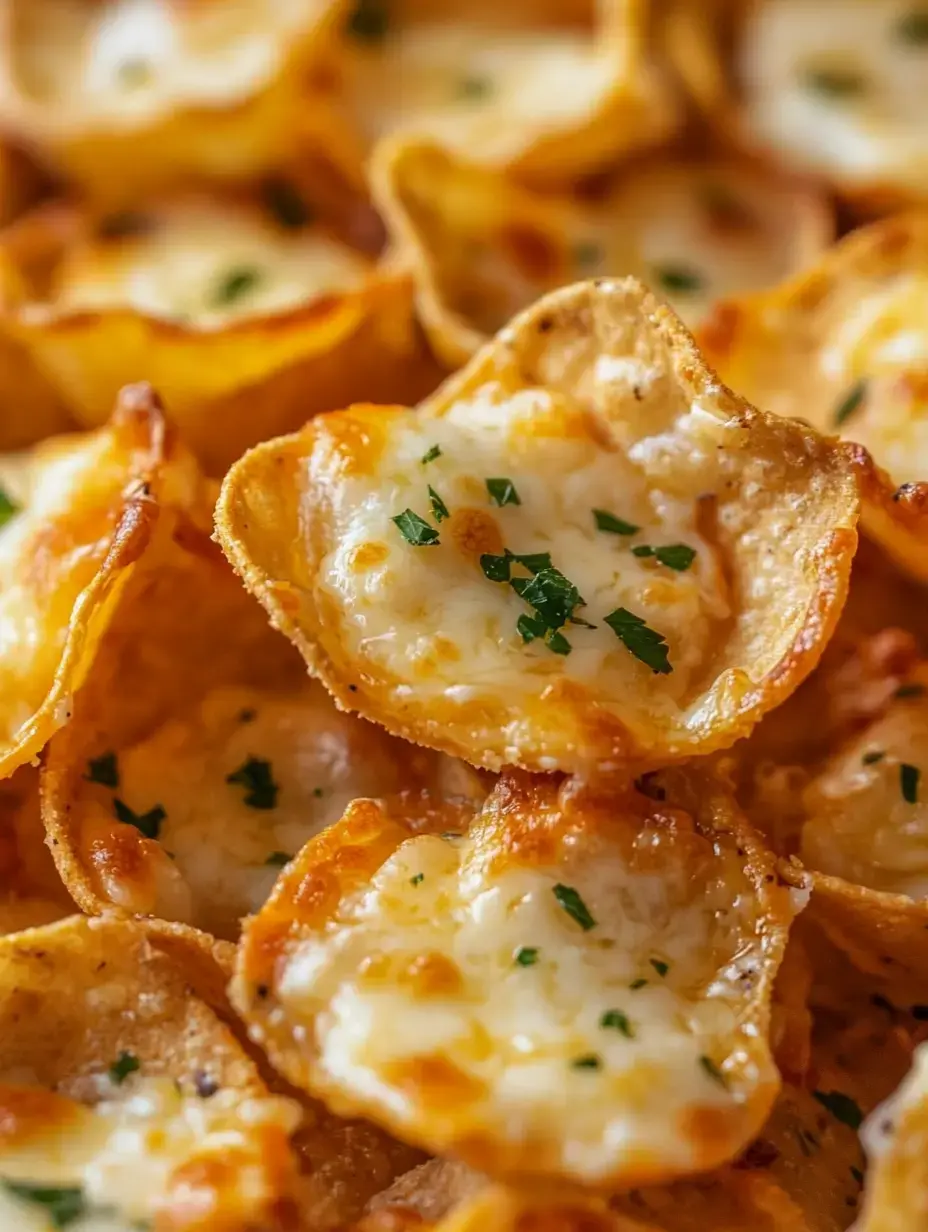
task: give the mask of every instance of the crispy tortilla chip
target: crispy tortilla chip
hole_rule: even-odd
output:
[[[139,387],[125,391],[110,422],[96,432],[50,439],[28,451],[0,456],[0,600],[4,633],[0,659],[0,777],[36,755],[67,718],[70,697],[82,681],[124,586],[151,538],[161,504],[181,496],[194,502],[199,499],[189,457],[178,450],[148,389]]]
[[[74,699],[70,724],[50,743],[43,779],[43,813],[62,877],[84,911],[148,915],[193,924],[221,937],[237,937],[240,918],[262,906],[280,870],[311,836],[341,816],[351,799],[435,788],[471,796],[484,794],[476,774],[462,765],[408,745],[357,718],[340,713],[320,685],[308,680],[301,660],[285,639],[268,627],[262,608],[244,591],[214,544],[191,535],[183,542],[171,541],[127,590],[100,648],[99,661]]]
[[[759,414],[718,384],[674,315],[632,279],[583,284],[550,295],[520,317],[418,411],[363,406],[316,419],[300,434],[257,447],[230,471],[217,508],[217,534],[232,563],[339,702],[405,737],[489,768],[510,764],[545,770],[672,760],[729,745],[793,690],[815,663],[841,609],[856,538],[857,485],[842,452],[795,424]]]
[[[517,774],[503,776],[481,813],[431,817],[359,800],[336,826],[312,841],[282,875],[267,905],[246,927],[230,995],[276,1066],[294,1083],[323,1096],[335,1110],[362,1112],[433,1151],[448,1151],[495,1176],[570,1178],[600,1187],[659,1180],[728,1159],[759,1129],[776,1091],[777,1077],[767,1046],[770,990],[793,907],[767,856],[717,783],[676,773],[649,786],[659,802],[629,787],[608,794]]]
[[[897,216],[850,234],[804,274],[767,293],[720,305],[699,337],[709,359],[730,384],[761,409],[807,420],[822,432],[839,434],[864,446],[891,478],[860,461],[867,480],[864,527],[905,569],[928,581],[928,437],[925,433],[928,394],[928,212]]]
[[[304,79],[319,50],[333,7],[329,0],[238,0],[233,4],[170,4],[141,9],[131,0],[101,6],[93,0],[63,5],[56,0],[5,0],[0,11],[4,34],[0,56],[0,100],[6,129],[93,197],[111,202],[137,201],[156,188],[195,176],[222,179],[246,178],[281,163],[302,128],[306,103]]]
[[[459,152],[477,154],[483,163],[508,169],[535,180],[562,182],[605,166],[618,156],[657,145],[679,127],[683,113],[664,71],[654,63],[648,41],[649,4],[644,0],[510,0],[505,5],[485,0],[401,0],[388,6],[366,0],[354,0],[341,6],[344,15],[333,98],[354,124],[363,148],[393,133],[426,135]]]
[[[856,1227],[857,1232],[910,1232],[928,1225],[928,1044],[922,1044],[915,1053],[911,1071],[893,1096],[873,1112],[861,1131],[870,1162],[864,1211]]]
[[[297,1205],[299,1173],[289,1138],[301,1119],[299,1105],[270,1093],[229,1031],[190,990],[181,973],[150,947],[141,930],[126,923],[73,918],[0,940],[0,1018],[3,1041],[0,1092],[0,1217],[5,1227],[58,1229],[82,1215],[101,1218],[100,1227],[119,1229],[156,1216],[160,1230],[289,1228]]]
[[[419,312],[436,352],[449,363],[460,364],[513,316],[545,292],[584,276],[632,274],[651,284],[693,328],[717,299],[777,284],[816,256],[832,240],[833,226],[825,203],[816,192],[790,184],[749,163],[671,160],[667,156],[634,165],[593,202],[536,195],[499,173],[465,161],[429,142],[409,140],[386,145],[378,152],[373,171],[375,191],[392,232],[416,277]]]
[[[16,268],[17,284],[8,279],[2,335],[25,349],[34,364],[84,425],[97,425],[121,385],[143,376],[157,387],[185,439],[213,472],[220,472],[250,444],[303,423],[314,411],[336,407],[384,388],[394,396],[418,396],[435,385],[435,375],[416,352],[408,280],[378,268],[374,260],[311,219],[307,205],[276,181],[263,202],[200,196],[169,199],[138,212],[98,219],[55,205],[38,210],[6,233],[5,260]]]

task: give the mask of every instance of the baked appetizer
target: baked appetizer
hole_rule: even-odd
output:
[[[648,34],[648,0],[516,0],[502,5],[488,0],[353,0],[342,5],[343,23],[333,56],[333,104],[354,130],[361,151],[394,132],[428,135],[450,148],[537,180],[562,181],[607,165],[619,155],[658,144],[680,126],[683,110],[666,76],[652,58]]]
[[[676,317],[632,279],[581,284],[543,298],[417,410],[361,406],[315,419],[301,433],[257,447],[230,470],[217,507],[217,535],[235,568],[342,706],[382,724],[393,733],[494,770],[509,763],[536,770],[574,770],[667,762],[729,745],[793,690],[815,663],[841,609],[856,539],[857,481],[844,452],[797,424],[758,413],[717,382]]]
[[[928,1044],[923,1043],[915,1053],[911,1071],[894,1095],[870,1115],[861,1130],[869,1159],[868,1181],[865,1207],[856,1228],[861,1232],[908,1232],[923,1225],[928,1214]]]
[[[268,626],[262,608],[243,590],[223,557],[203,532],[187,527],[130,584],[100,646],[96,663],[72,701],[70,721],[48,748],[43,775],[43,810],[53,852],[65,884],[85,912],[151,915],[150,930],[159,931],[164,921],[183,921],[225,938],[237,938],[240,918],[261,907],[281,869],[311,836],[338,819],[355,797],[416,793],[428,785],[451,798],[485,794],[471,768],[396,740],[379,728],[338,711],[322,687],[306,678],[304,665],[288,642]]]
[[[750,163],[656,158],[633,164],[590,200],[539,195],[499,173],[466,161],[427,141],[406,140],[385,144],[375,157],[372,174],[375,193],[397,248],[416,279],[418,309],[435,351],[449,364],[459,365],[513,316],[545,292],[581,277],[634,274],[666,299],[689,327],[700,324],[717,299],[777,284],[815,258],[832,239],[833,221],[822,197],[816,191],[783,180]]]
[[[334,12],[331,0],[250,0],[229,5],[176,0],[145,6],[129,0],[102,5],[93,0],[77,0],[64,6],[57,0],[4,0],[0,8],[0,107],[4,128],[92,197],[110,202],[135,201],[154,188],[190,178],[243,179],[279,165],[299,138],[307,105],[306,85]]]
[[[757,406],[782,415],[802,418],[821,430],[861,443],[891,478],[873,476],[868,486],[864,525],[901,567],[928,580],[928,440],[925,429],[928,389],[928,212],[896,216],[850,234],[803,274],[768,292],[721,304],[700,335],[700,344],[723,378]]]
[[[199,487],[190,459],[166,430],[159,410],[146,387],[127,389],[108,424],[94,432],[53,438],[24,452],[0,455],[0,604],[4,634],[0,648],[0,778],[36,756],[53,732],[66,723],[71,695],[85,676],[123,585],[148,546],[162,506],[181,499],[202,518],[209,517],[209,502]]]
[[[22,347],[83,425],[98,424],[121,386],[143,376],[157,387],[173,420],[209,470],[220,472],[254,441],[300,425],[314,410],[329,409],[382,388],[400,396],[432,386],[427,373],[415,372],[410,292],[404,280],[379,269],[374,258],[346,242],[312,215],[309,204],[285,181],[272,181],[260,198],[183,197],[146,205],[141,211],[94,218],[57,205],[42,207],[0,238],[0,257],[17,276],[7,278],[0,333]]]
[[[297,1085],[324,1098],[335,1111],[364,1114],[434,1153],[448,1152],[497,1177],[569,1179],[600,1188],[642,1184],[714,1166],[734,1155],[761,1128],[779,1083],[767,1043],[770,992],[795,904],[765,852],[718,783],[687,771],[598,794],[573,782],[506,773],[480,810],[424,815],[369,801],[355,801],[340,822],[310,842],[282,874],[267,904],[245,927],[230,996],[276,1067]]]

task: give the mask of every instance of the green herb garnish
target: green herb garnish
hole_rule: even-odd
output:
[[[604,1029],[616,1029],[628,1039],[634,1038],[634,1032],[627,1016],[621,1011],[617,1009],[612,1009],[603,1013],[599,1021],[600,1027]]]
[[[166,819],[167,813],[161,805],[157,805],[144,814],[138,814],[121,800],[114,797],[113,803],[115,815],[121,822],[134,826],[146,837],[154,840],[158,838],[162,822]]]
[[[439,457],[442,452],[440,447],[438,444],[434,444],[425,453],[420,460],[423,465],[427,464]]]
[[[686,571],[691,565],[697,554],[695,550],[688,545],[682,544],[673,544],[656,548],[654,554],[659,563],[675,571],[680,572]]]
[[[428,523],[413,511],[407,508],[400,514],[395,516],[391,519],[399,530],[406,542],[413,546],[429,546],[438,545],[440,541],[438,532]]]
[[[875,764],[884,759],[886,755],[884,750],[873,750],[863,754],[862,759],[862,763],[865,765],[870,765]]]
[[[928,9],[914,9],[902,17],[896,24],[894,32],[897,39],[910,45],[919,46],[928,44]]]
[[[510,505],[521,505],[521,500],[511,479],[503,477],[489,478],[485,480],[487,490],[494,503],[499,507]]]
[[[599,1070],[602,1066],[602,1060],[597,1054],[591,1053],[575,1058],[571,1063],[571,1068],[578,1070]]]
[[[704,285],[704,280],[700,274],[688,267],[680,265],[664,265],[653,267],[653,275],[661,287],[668,292],[691,293],[701,290]]]
[[[905,801],[911,804],[917,803],[920,772],[919,768],[907,763],[901,763],[900,768],[900,787],[902,795]]]
[[[349,35],[363,42],[381,42],[385,37],[389,28],[389,17],[386,4],[381,0],[358,0],[346,23],[346,29]]]
[[[449,510],[435,490],[429,484],[428,489],[432,514],[437,524],[450,517]]]
[[[605,621],[634,656],[651,668],[655,674],[670,674],[673,669],[669,661],[668,648],[665,638],[647,625],[644,620],[624,608],[620,607],[605,617]]]
[[[712,1059],[706,1055],[702,1055],[699,1059],[699,1064],[708,1076],[719,1085],[726,1089],[728,1086],[727,1079],[722,1071]]]
[[[543,621],[547,629],[556,630],[563,626],[572,617],[574,609],[584,603],[576,587],[556,568],[545,567],[529,579],[512,577],[510,584],[519,596],[534,609],[537,617]]]
[[[213,305],[217,307],[230,305],[252,290],[259,283],[261,276],[259,271],[253,267],[241,267],[227,272],[216,285],[212,298]]]
[[[855,1166],[850,1166],[850,1173],[853,1179],[860,1185],[862,1185],[864,1181],[864,1174],[862,1170]]]
[[[264,862],[265,866],[276,867],[284,867],[292,858],[291,854],[281,851],[274,851],[269,854]]]
[[[640,527],[615,516],[607,511],[599,509],[592,509],[597,529],[606,532],[626,536],[633,535],[639,531]]]
[[[844,1093],[837,1091],[826,1092],[817,1090],[812,1093],[816,1100],[839,1121],[855,1131],[859,1129],[863,1121],[863,1113],[854,1099]]]
[[[649,959],[650,964],[657,974],[663,978],[665,977],[669,970],[669,965],[667,962],[657,959]]]
[[[544,638],[548,631],[544,621],[538,618],[534,618],[523,614],[517,620],[517,630],[525,643],[528,643],[540,637]]]
[[[116,1061],[108,1067],[108,1076],[115,1085],[121,1085],[129,1074],[139,1070],[141,1066],[139,1059],[133,1054],[127,1051],[121,1051]]]
[[[553,893],[558,903],[580,926],[584,931],[588,931],[596,927],[596,922],[577,890],[558,882],[553,888]]]
[[[838,428],[849,419],[862,404],[866,395],[867,384],[865,380],[860,380],[848,391],[836,407],[833,417],[833,425]]]
[[[628,986],[632,990],[638,990],[647,985],[648,981],[645,977],[638,977]]]
[[[557,631],[549,630],[545,637],[545,643],[552,652],[560,655],[565,656],[571,653],[572,647],[567,638]]]
[[[15,1197],[44,1208],[54,1228],[62,1230],[87,1213],[83,1192],[80,1187],[53,1187],[6,1180],[1,1180],[3,1187]]]
[[[424,879],[424,873],[420,872],[412,876],[409,880],[412,886],[416,886],[422,883]]]
[[[21,506],[11,498],[4,489],[0,486],[0,528],[6,525],[15,515],[21,511]]]
[[[539,951],[537,947],[519,947],[516,951],[514,957],[514,962],[518,965],[524,967],[535,965],[538,961]]]
[[[108,752],[97,758],[89,759],[87,772],[83,778],[88,781],[112,788],[119,787],[119,776],[117,756],[114,752]]]
[[[835,99],[845,99],[861,93],[865,87],[865,79],[861,73],[853,69],[843,69],[839,67],[808,68],[803,75],[802,80],[806,89],[815,93]]]
[[[250,755],[239,768],[226,777],[226,783],[245,787],[244,803],[249,807],[260,810],[273,810],[277,805],[278,786],[274,781],[270,762]]]
[[[313,215],[300,193],[292,183],[284,179],[275,178],[265,182],[263,193],[266,206],[280,226],[288,230],[298,230],[311,223]]]

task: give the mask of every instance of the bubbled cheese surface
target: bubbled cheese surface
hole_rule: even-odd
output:
[[[738,66],[744,86],[745,120],[753,138],[774,150],[786,162],[833,179],[849,189],[890,188],[921,197],[928,195],[928,140],[924,124],[924,101],[928,83],[928,41],[916,20],[922,10],[908,0],[834,0],[826,4],[811,4],[803,0],[769,0],[754,6],[743,30]]]
[[[73,249],[57,272],[52,304],[32,309],[33,313],[129,308],[163,319],[210,328],[251,316],[287,312],[326,294],[340,294],[357,288],[363,280],[369,265],[364,258],[318,229],[284,232],[257,212],[200,201],[165,208],[144,221],[139,234],[116,240],[91,242]]]

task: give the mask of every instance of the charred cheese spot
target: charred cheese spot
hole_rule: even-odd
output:
[[[354,1111],[385,1119],[394,1130],[438,1153],[448,1151],[499,1175],[549,1174],[590,1183],[635,1183],[713,1165],[766,1109],[776,1078],[755,1026],[745,1025],[766,994],[759,920],[764,915],[776,936],[775,908],[759,869],[749,873],[745,847],[732,837],[708,833],[683,809],[634,794],[593,799],[575,789],[506,776],[461,838],[404,830],[382,814],[380,836],[352,812],[303,852],[264,912],[248,926],[234,996],[284,1072]],[[335,873],[341,887],[309,918],[293,912],[291,895],[307,878]],[[252,998],[250,981],[272,972],[266,998]],[[528,945],[536,956],[532,964],[513,960]],[[278,930],[285,919],[293,921],[287,937]],[[629,1029],[615,1028],[620,1013]]]
[[[359,287],[369,270],[369,261],[316,228],[284,233],[258,212],[202,200],[161,207],[141,233],[110,241],[90,241],[69,251],[57,272],[53,300],[46,311],[59,312],[129,308],[148,315],[205,327],[216,327],[243,317],[286,312],[328,293],[343,293]]]
[[[914,7],[906,0],[846,0],[816,7],[801,0],[767,0],[751,7],[741,37],[739,66],[744,92],[744,118],[755,140],[798,168],[824,175],[849,192],[893,190],[905,196],[924,197],[928,191],[928,139],[925,132],[923,107],[928,66],[924,44],[905,37],[903,23]]]

